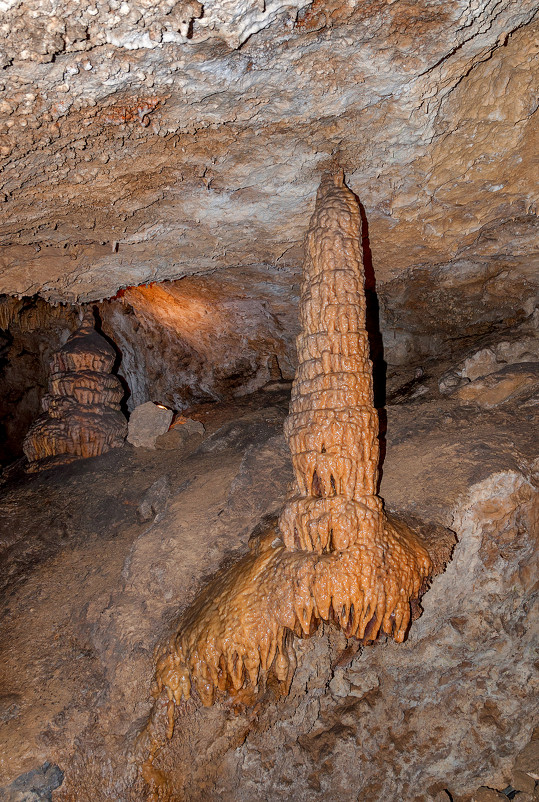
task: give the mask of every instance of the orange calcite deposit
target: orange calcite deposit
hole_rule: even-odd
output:
[[[166,689],[169,699],[169,737],[173,727],[174,704],[191,695],[193,684],[204,705],[212,704],[216,692],[251,686],[254,690],[269,668],[286,687],[296,666],[290,634],[309,635],[320,621],[335,620],[347,636],[373,641],[381,631],[403,642],[411,617],[410,602],[417,598],[432,569],[426,550],[407,526],[388,520],[376,492],[378,463],[378,417],[373,404],[372,367],[369,357],[359,208],[354,195],[345,187],[342,174],[323,178],[307,237],[301,303],[302,332],[298,339],[299,361],[286,428],[297,485],[281,516],[278,530],[269,531],[244,558],[214,579],[184,615],[178,633],[158,653],[155,696]]]
[[[52,358],[48,393],[42,401],[44,411],[32,425],[25,438],[23,448],[29,463],[28,471],[33,472],[79,459],[98,455],[123,444],[127,431],[127,421],[119,409],[124,391],[118,378],[111,373],[116,357],[115,351],[95,329],[93,313],[89,310],[84,317],[80,327],[70,336],[66,343]]]
[[[296,480],[295,494],[288,502],[280,518],[280,527],[287,549],[322,552],[354,552],[353,563],[357,582],[349,585],[350,594],[344,603],[360,623],[353,633],[363,638],[364,628],[374,615],[376,621],[375,632],[380,629],[398,641],[403,641],[410,618],[410,602],[417,594],[431,567],[429,556],[411,531],[398,533],[385,517],[382,501],[377,495],[379,451],[378,438],[379,422],[373,399],[373,386],[366,319],[365,281],[361,241],[361,216],[355,196],[345,187],[342,174],[324,176],[318,192],[316,208],[307,233],[301,303],[302,332],[297,341],[299,364],[293,387],[290,411],[285,428],[291,452]]]

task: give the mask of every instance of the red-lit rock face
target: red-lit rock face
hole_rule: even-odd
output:
[[[228,270],[225,282],[216,276],[186,278],[182,281],[127,288],[121,297],[100,305],[104,331],[117,343],[122,355],[120,370],[130,389],[129,407],[152,400],[179,410],[195,402],[229,399],[247,394],[276,379],[292,380],[295,358],[293,343],[298,323],[294,320],[296,293],[289,272],[268,283],[269,269],[253,268],[244,271]]]

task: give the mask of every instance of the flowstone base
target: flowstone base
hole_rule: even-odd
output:
[[[412,611],[408,600],[401,616],[391,613],[378,615],[383,604],[383,579],[381,572],[368,583],[371,561],[359,542],[349,550],[318,555],[312,552],[288,551],[281,540],[277,520],[250,539],[250,551],[240,560],[222,572],[198,594],[195,601],[182,617],[178,633],[158,652],[155,692],[156,697],[165,689],[171,702],[178,704],[191,696],[193,683],[198,697],[206,706],[213,703],[216,691],[238,691],[248,685],[256,695],[258,680],[272,670],[277,680],[289,686],[295,667],[295,658],[290,648],[293,633],[303,638],[315,632],[320,622],[334,622],[348,638],[355,638],[362,642],[373,642],[382,632],[402,643],[410,623]],[[427,554],[427,546],[404,522],[385,518],[385,524],[393,542],[404,552],[412,542],[414,554]],[[409,589],[417,614],[421,595],[427,590],[430,573],[422,585]],[[455,539],[450,537],[445,560],[439,566],[440,572],[448,561]],[[362,588],[371,586],[377,594],[370,598]],[[389,553],[387,563],[389,572],[396,562]],[[406,588],[410,579],[403,575],[400,580]]]

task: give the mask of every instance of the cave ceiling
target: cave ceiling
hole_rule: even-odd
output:
[[[1,0],[0,100],[1,214],[0,292],[21,296],[37,294],[53,302],[91,301],[110,297],[123,287],[242,267],[265,265],[294,273],[301,263],[303,238],[322,171],[338,163],[364,207],[375,274],[379,283],[401,280],[409,271],[444,265],[462,272],[473,259],[508,260],[523,278],[524,296],[533,282],[529,256],[537,243],[537,58],[539,50],[539,4],[534,0],[367,0],[360,2],[285,0],[137,1]]]

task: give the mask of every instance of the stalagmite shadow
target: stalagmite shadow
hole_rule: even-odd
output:
[[[158,650],[153,696],[168,698],[167,738],[173,737],[175,706],[194,694],[207,706],[218,697],[245,689],[254,700],[262,691],[269,676],[273,675],[287,693],[296,666],[292,636],[310,636],[321,621],[334,621],[347,636],[371,643],[382,633],[402,643],[432,570],[431,558],[418,536],[404,523],[388,519],[377,493],[379,460],[378,415],[375,407],[369,343],[360,205],[339,172],[323,176],[306,239],[300,311],[302,330],[297,340],[299,359],[285,431],[292,457],[296,482],[278,521],[252,540],[250,553],[215,577],[183,615],[175,635]],[[143,769],[154,800],[162,797],[162,780],[152,766],[160,744],[154,734],[150,758]],[[368,239],[363,238],[371,273],[369,284],[374,289]]]
[[[369,225],[365,209],[358,197],[354,195],[359,207],[361,222],[361,236],[365,282],[366,314],[366,328],[368,336],[370,357],[372,364],[373,390],[373,401],[379,417],[379,458],[378,471],[379,475],[377,491],[379,491],[383,474],[383,466],[386,452],[387,414],[385,407],[387,399],[386,394],[387,364],[384,358],[384,346],[380,326],[380,305],[377,291],[369,233]]]

